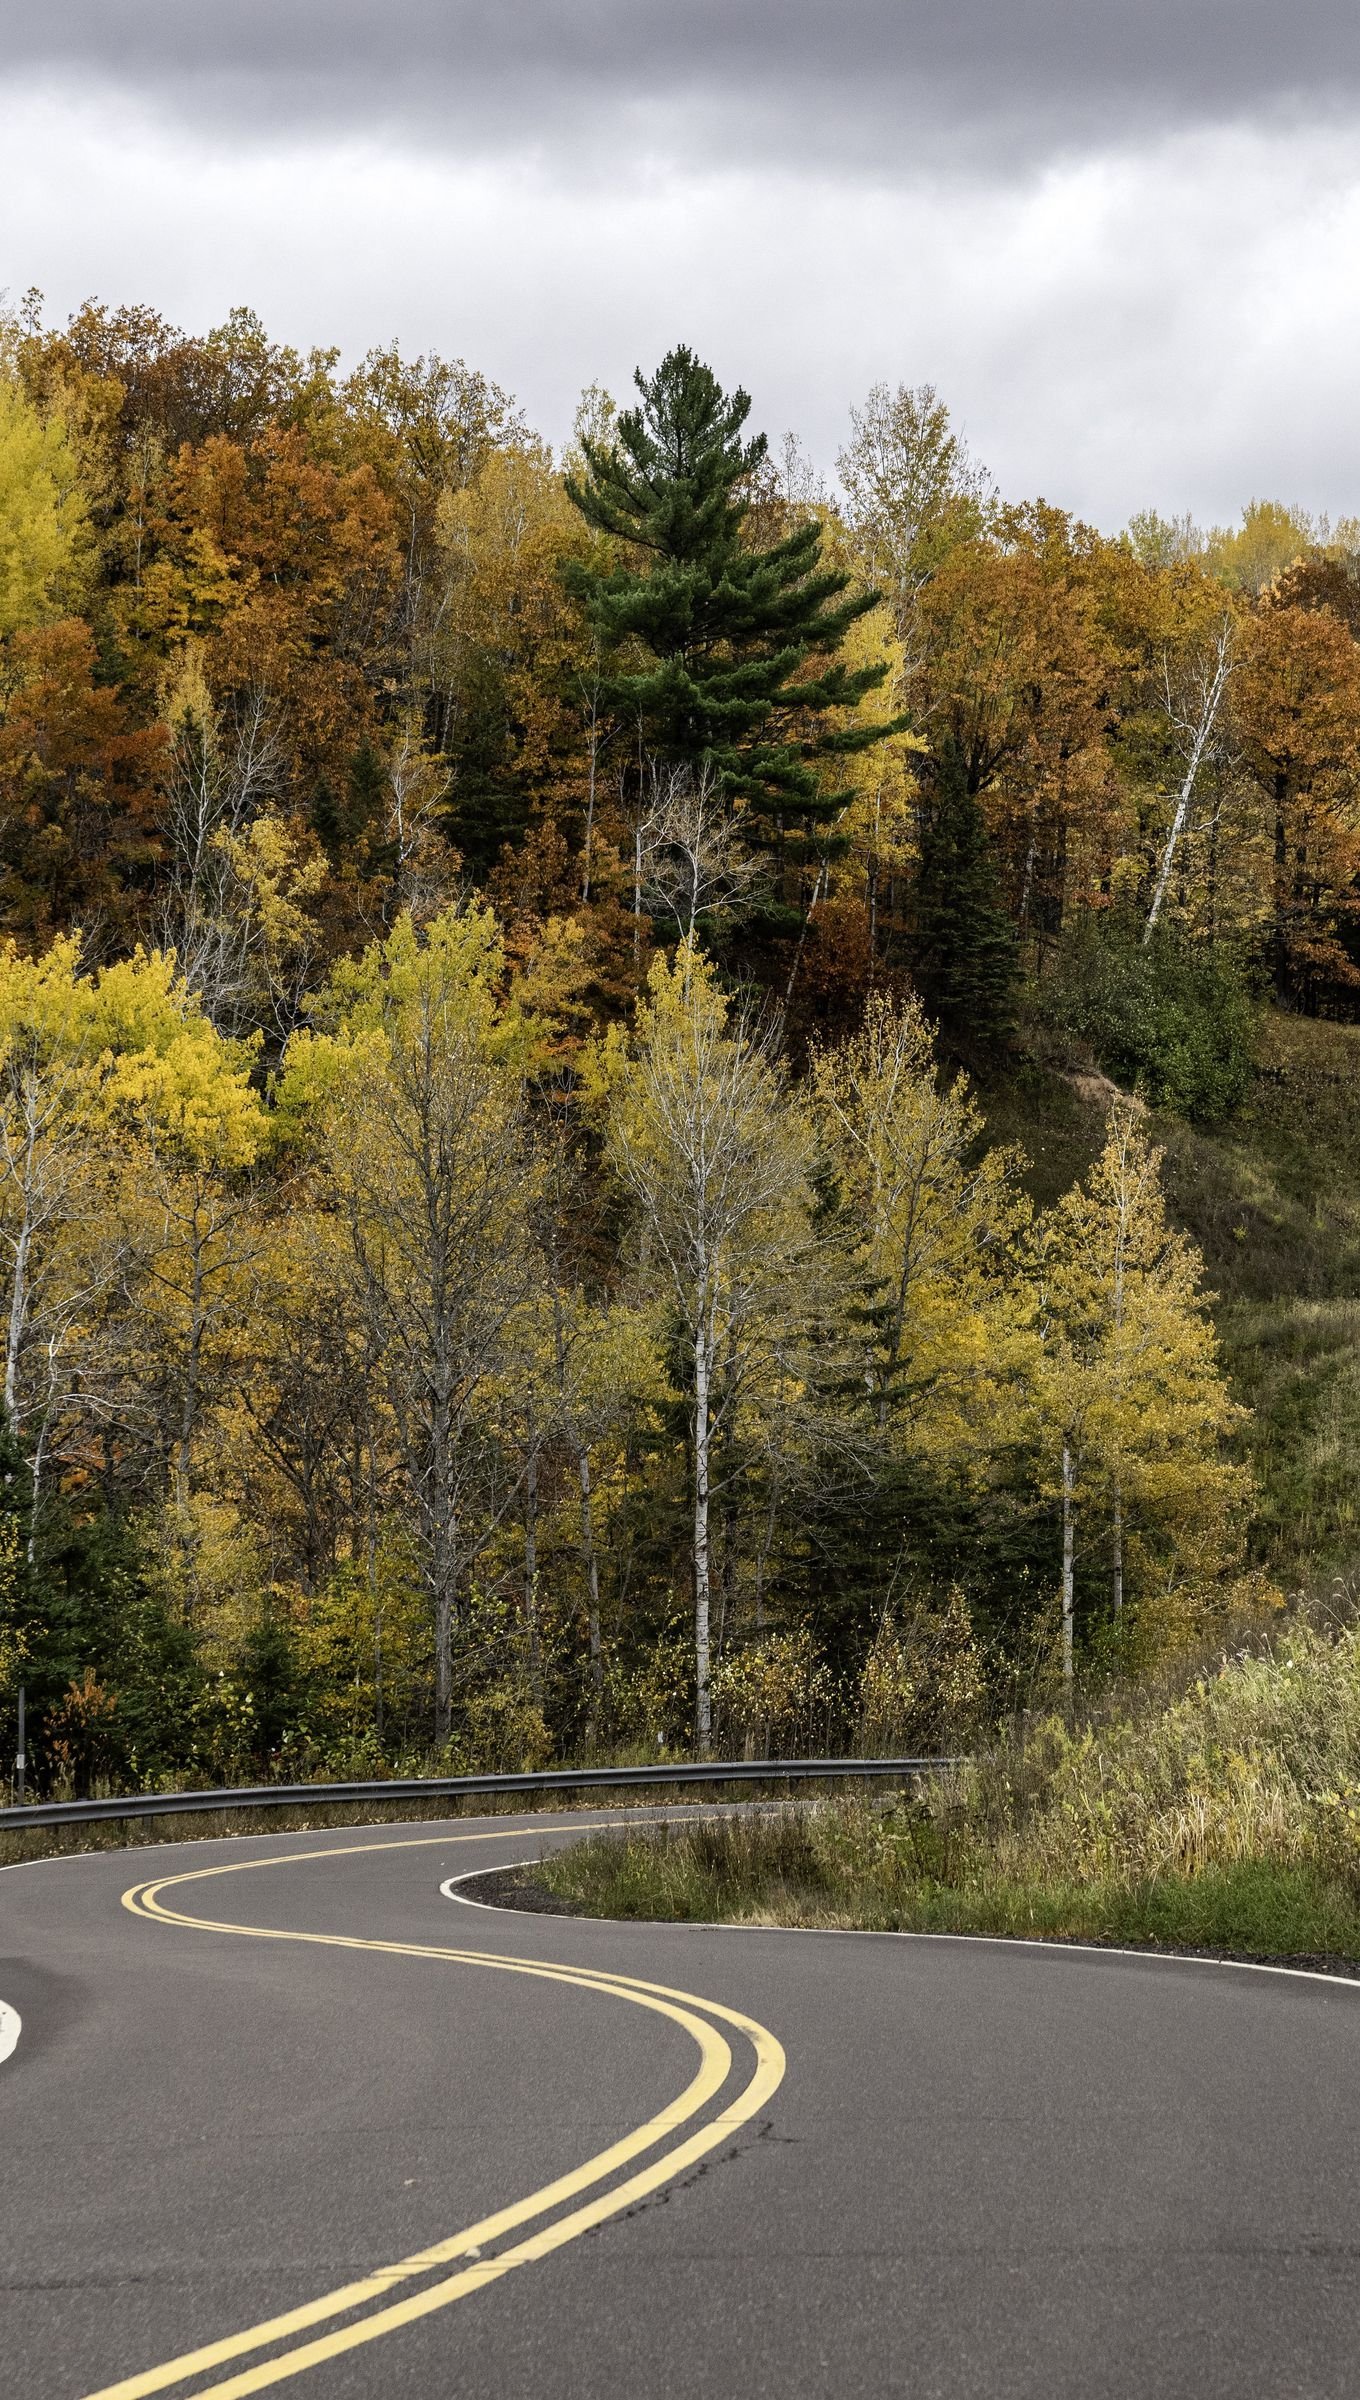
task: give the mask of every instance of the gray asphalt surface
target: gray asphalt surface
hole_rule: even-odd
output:
[[[20,2046],[0,2070],[0,2395],[9,2400],[76,2400],[369,2274],[563,2175],[677,2097],[699,2063],[689,2032],[614,1993],[451,1961],[186,1929],[130,1914],[120,1895],[147,1878],[307,1851],[310,1858],[179,1887],[164,1904],[245,1925],[500,1954],[677,1987],[758,2019],[785,2047],[786,2079],[752,2119],[634,2208],[425,2317],[268,2384],[306,2400],[675,2400],[1102,2395],[1342,2398],[1360,2391],[1360,1987],[1113,1953],[878,1937],[620,1926],[470,1909],[440,1895],[445,1878],[535,1855],[582,1821],[541,1817],[285,1835],[88,1856],[0,1872],[0,1995],[24,2016]],[[174,2395],[244,2390],[301,2336],[163,2386]],[[752,2076],[752,2045],[730,2028],[732,2080],[685,2129],[702,2128]]]

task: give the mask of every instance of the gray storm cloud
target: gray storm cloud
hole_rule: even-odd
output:
[[[615,157],[642,151],[803,156],[809,167],[852,159],[887,183],[950,157],[957,172],[977,176],[1029,155],[1120,144],[1162,129],[1348,110],[1360,93],[1360,10],[1347,0],[1047,0],[621,0],[269,0],[49,0],[44,8],[6,0],[3,55],[9,75],[120,84],[203,131],[239,137],[404,129],[424,147],[568,154],[583,147]]]
[[[1360,232],[1360,9],[1354,0],[601,0],[0,0],[0,303],[38,285],[56,318],[90,295],[147,301],[200,328],[248,300],[281,339],[340,344],[346,358],[385,338],[469,356],[517,393],[536,425],[563,439],[581,386],[597,377],[624,391],[632,368],[683,336],[755,393],[762,423],[797,426],[824,467],[834,460],[849,406],[876,380],[936,381],[1008,492],[1040,491],[1111,526],[1148,501],[1224,518],[1261,490],[1348,514],[1360,509],[1353,424],[1360,344],[1352,267]]]

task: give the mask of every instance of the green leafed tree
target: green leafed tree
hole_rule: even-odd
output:
[[[655,761],[714,778],[743,817],[750,840],[769,843],[778,828],[827,826],[847,801],[828,762],[879,741],[896,722],[851,721],[856,703],[885,679],[881,661],[854,668],[838,656],[850,626],[876,604],[874,592],[852,590],[849,576],[822,563],[823,525],[813,516],[765,548],[748,538],[752,482],[767,455],[766,437],[744,435],[751,400],[742,389],[727,395],[707,366],[682,346],[670,352],[652,377],[636,376],[640,405],[619,415],[610,440],[581,438],[582,473],[567,478],[567,492],[590,526],[608,539],[592,558],[573,560],[565,571],[609,663],[604,695],[613,713]]]

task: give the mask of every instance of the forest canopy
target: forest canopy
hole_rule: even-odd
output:
[[[0,1719],[27,1687],[38,1777],[52,1788],[454,1759],[508,1765],[671,1744],[930,1739],[1083,1674],[1193,1641],[1266,1588],[1239,1428],[1197,1253],[1174,1221],[1149,1106],[1212,1126],[1242,1105],[1261,1008],[1360,1017],[1360,529],[1255,500],[1231,530],[1142,514],[1118,537],[994,489],[930,387],[874,390],[854,412],[832,487],[684,346],[639,376],[631,405],[588,391],[565,457],[532,432],[511,397],[462,360],[288,349],[244,309],[200,337],[142,307],[89,304],[58,330],[33,306],[0,325],[0,1246],[5,1276]],[[1020,1148],[988,1137],[989,1095],[1033,1060],[1104,1083],[1108,1122],[1086,1174],[1061,1194],[1038,1194]]]

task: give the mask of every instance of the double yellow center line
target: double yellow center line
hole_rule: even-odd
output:
[[[698,2048],[698,2071],[675,2100],[610,2146],[527,2197],[417,2252],[272,2318],[99,2389],[86,2400],[138,2400],[189,2385],[223,2400],[260,2391],[466,2298],[514,2270],[543,2258],[629,2208],[719,2147],[763,2108],[783,2079],[786,2061],[778,2040],[757,2021],[706,1998],[627,1976],[474,1950],[228,1922],[189,1914],[166,1902],[165,1895],[217,1877],[395,1848],[418,1848],[506,1838],[499,1832],[330,1847],[200,1869],[135,1885],[123,1895],[123,1905],[139,1917],[200,1932],[422,1959],[572,1985],[646,2009],[684,2028]],[[735,2089],[731,2032],[753,2056],[748,2078]],[[507,2237],[537,2224],[537,2229],[503,2247]],[[402,2285],[421,2286],[393,2299]],[[626,2174],[649,2151],[657,2154]]]

